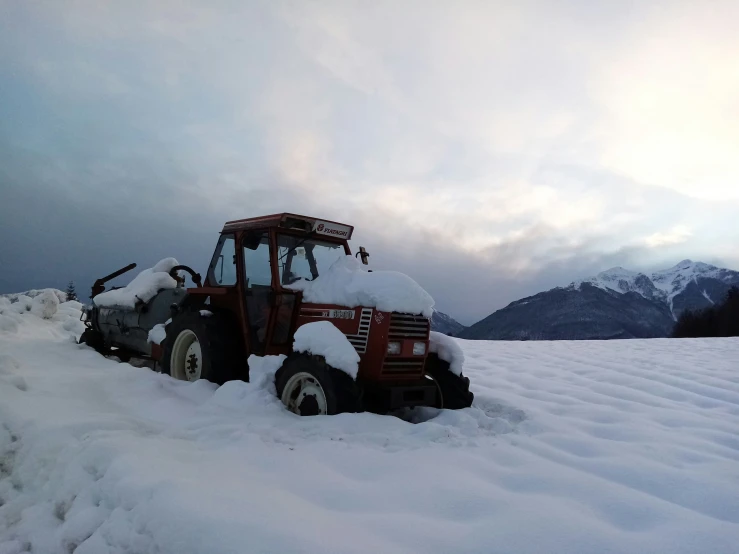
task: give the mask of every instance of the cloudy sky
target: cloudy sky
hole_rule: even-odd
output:
[[[355,224],[354,247],[366,245],[376,268],[394,268],[410,274],[436,298],[437,306],[468,325],[513,300],[618,265],[641,270],[668,267],[687,257],[739,269],[739,1],[593,2],[587,0],[519,2],[430,0],[366,1],[40,1],[0,0],[0,292],[64,285],[73,278],[85,294],[92,279],[134,260],[143,267],[169,255],[204,270],[224,220],[291,210]]]

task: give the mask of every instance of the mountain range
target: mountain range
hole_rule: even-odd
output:
[[[434,310],[431,320],[431,329],[438,332],[449,335],[457,336],[465,327],[450,316],[440,311]]]
[[[562,340],[666,337],[670,335],[675,322],[684,310],[698,310],[722,301],[731,286],[739,285],[739,272],[721,268],[706,263],[683,260],[674,267],[649,274],[631,271],[620,267],[610,269],[590,278],[576,281],[565,287],[558,287],[514,302],[458,333],[459,338],[491,340]]]

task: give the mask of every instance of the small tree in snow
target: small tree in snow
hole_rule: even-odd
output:
[[[77,299],[74,283],[73,281],[70,281],[66,290],[67,300],[68,301],[76,301]]]

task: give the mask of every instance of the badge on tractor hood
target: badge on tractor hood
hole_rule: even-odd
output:
[[[354,319],[355,315],[355,310],[334,310],[329,310],[329,318],[336,319]]]
[[[351,228],[347,226],[339,224],[320,221],[316,221],[313,226],[313,230],[316,234],[336,237],[338,238],[349,239]]]

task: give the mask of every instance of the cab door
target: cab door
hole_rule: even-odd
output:
[[[243,234],[241,247],[243,255],[244,275],[243,297],[249,330],[248,330],[252,353],[264,356],[270,332],[270,322],[272,313],[273,295],[271,260],[271,247],[268,233],[264,231],[251,231]]]

